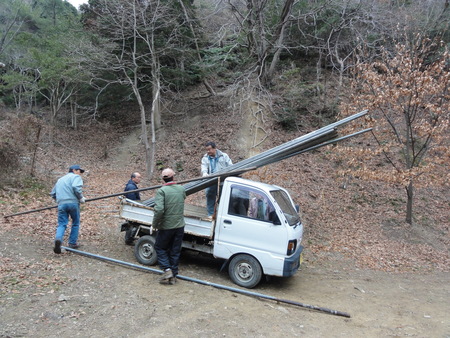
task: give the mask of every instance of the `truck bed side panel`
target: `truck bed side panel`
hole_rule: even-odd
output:
[[[205,208],[185,204],[185,232],[192,235],[212,239],[213,236],[214,226],[213,221],[207,219]],[[126,200],[122,202],[120,209],[120,217],[128,221],[146,225],[152,225],[154,212],[153,208],[141,204],[136,202]]]

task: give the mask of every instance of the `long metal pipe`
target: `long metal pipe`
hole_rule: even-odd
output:
[[[161,183],[160,185],[156,185],[144,188],[137,189],[124,192],[116,193],[97,197],[86,199],[86,203],[87,202],[119,196],[122,196],[129,193],[139,192],[151,190],[159,188],[163,186]],[[248,168],[243,168],[236,170],[226,172],[222,173],[218,173],[210,176],[207,178],[219,178],[223,179],[229,176],[238,176],[248,171],[257,169],[254,167],[246,167]],[[57,208],[58,206],[56,205],[45,207],[21,212],[2,216],[5,218],[37,212],[50,209]],[[205,180],[205,177],[198,177],[196,178],[188,179],[186,180],[176,182],[180,184],[188,183],[200,180]]]
[[[295,146],[300,145],[325,136],[334,132],[336,127],[346,124],[362,116],[366,115],[368,111],[364,109],[364,111],[358,113],[326,126],[280,145],[263,152],[240,162],[234,165],[227,168],[227,170],[233,170],[246,165],[259,166],[261,159],[263,164],[265,163],[264,159],[290,150]]]
[[[294,156],[320,148],[327,145],[333,144],[340,141],[359,135],[368,132],[372,130],[372,128],[368,128],[358,132],[356,132],[352,134],[346,135],[339,138],[310,147],[294,153],[288,155],[278,160],[283,160]]]
[[[239,162],[225,169],[228,170],[233,170],[243,166],[247,166],[251,164],[253,166],[257,166],[258,161],[277,154],[282,153],[290,149],[294,146],[308,142],[324,136],[325,134],[333,133],[336,127],[346,124],[362,116],[366,115],[368,111],[366,110],[353,115],[309,133],[275,147],[254,156]]]
[[[272,296],[227,286],[181,275],[177,275],[178,279],[209,286],[241,294],[248,296],[260,298],[288,304],[309,309],[349,318],[352,316],[348,313],[317,306],[279,298]],[[135,268],[141,270],[161,274],[164,272],[155,268],[146,267],[131,263],[91,253],[62,246],[63,249],[71,252],[89,257],[119,264],[128,267]]]
[[[334,131],[336,127],[346,124],[358,118],[367,114],[367,109],[363,111],[323,127],[317,130],[304,135],[275,147],[233,165],[227,168],[227,170],[233,170],[242,166],[252,164],[252,166],[257,166],[255,163],[259,160],[278,153],[286,151],[286,149],[291,149],[293,146],[322,137],[323,136]]]

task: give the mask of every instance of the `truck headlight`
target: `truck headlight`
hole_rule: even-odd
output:
[[[288,242],[287,251],[287,255],[291,255],[295,252],[297,244],[297,241],[295,240],[291,240]]]

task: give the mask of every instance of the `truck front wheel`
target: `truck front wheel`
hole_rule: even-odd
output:
[[[139,239],[135,245],[134,249],[134,253],[136,258],[141,264],[148,265],[153,265],[157,263],[157,255],[154,247],[155,243],[155,238],[149,235],[145,235]]]
[[[248,288],[252,288],[256,286],[261,280],[262,276],[262,269],[257,259],[249,255],[245,254],[239,254],[233,257],[229,265],[228,271],[231,279],[234,283],[240,286]]]

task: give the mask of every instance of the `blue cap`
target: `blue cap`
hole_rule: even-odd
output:
[[[70,165],[69,171],[78,170],[82,171],[80,172],[83,173],[86,171],[79,166],[81,165],[72,165],[71,167]]]

